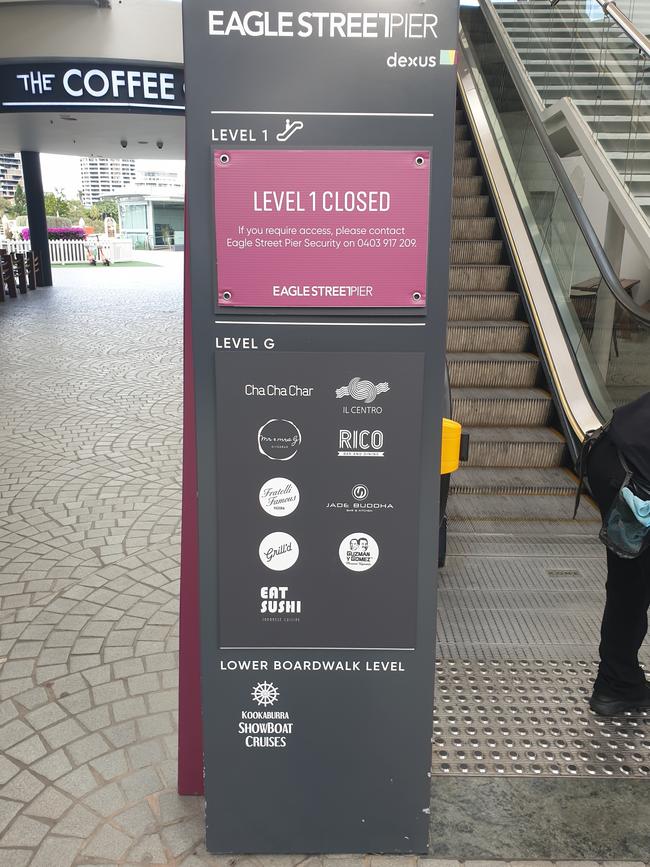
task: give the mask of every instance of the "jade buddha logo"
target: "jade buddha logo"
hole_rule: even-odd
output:
[[[297,454],[301,441],[301,434],[299,429],[292,421],[284,419],[271,419],[260,427],[257,434],[259,452],[272,460],[285,461],[292,459]]]

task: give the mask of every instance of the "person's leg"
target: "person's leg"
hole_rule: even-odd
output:
[[[638,653],[648,629],[647,611],[650,600],[650,553],[634,559],[623,559],[607,550],[608,574],[606,588],[606,603],[601,627],[600,666],[594,689],[595,693],[621,700],[649,699],[650,695],[643,671],[639,666]],[[624,479],[624,472],[620,464],[615,446],[606,437],[593,448],[588,465],[588,479],[593,494],[604,518]]]

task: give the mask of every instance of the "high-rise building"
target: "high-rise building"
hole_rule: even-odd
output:
[[[136,176],[134,159],[114,159],[102,157],[81,157],[81,200],[85,206],[89,206],[134,182]]]
[[[0,154],[0,198],[9,199],[13,200],[15,195],[16,186],[22,182],[22,173],[20,157],[16,154]]]

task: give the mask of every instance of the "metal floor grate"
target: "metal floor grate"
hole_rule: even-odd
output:
[[[599,717],[592,713],[587,704],[596,670],[596,663],[570,660],[460,660],[442,659],[436,665],[436,702],[433,733],[433,775],[545,777],[650,778],[650,711],[628,713],[612,719]]]

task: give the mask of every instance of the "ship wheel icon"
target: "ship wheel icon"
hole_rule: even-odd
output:
[[[274,684],[265,681],[257,684],[253,689],[251,693],[253,699],[258,705],[267,707],[272,705],[279,700],[279,691]]]

